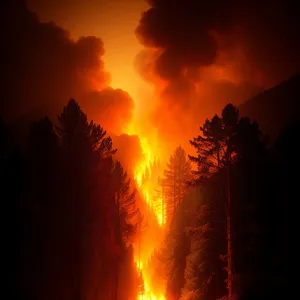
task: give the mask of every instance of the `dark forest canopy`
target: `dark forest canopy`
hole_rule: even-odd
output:
[[[255,141],[242,138],[241,143],[245,143],[247,151],[241,153],[231,162],[227,161],[217,169],[213,168],[210,173],[201,169],[196,173],[206,175],[188,191],[172,221],[162,252],[163,262],[166,269],[166,275],[168,299],[182,299],[186,300],[195,299],[253,299],[289,298],[292,294],[291,278],[292,260],[288,253],[294,253],[290,235],[297,235],[296,211],[290,209],[290,202],[297,193],[297,185],[293,170],[299,167],[299,163],[291,164],[288,157],[293,155],[297,148],[296,132],[300,129],[299,121],[283,129],[273,145],[263,151],[256,152],[256,147],[249,147]],[[209,156],[213,155],[209,150],[202,155]],[[196,162],[201,165],[206,162],[202,159]],[[245,123],[250,128],[252,123]],[[232,293],[229,297],[229,287]],[[232,226],[228,229],[228,222]],[[227,247],[230,240],[230,248]]]
[[[101,126],[87,120],[87,116],[81,109],[75,100],[70,100],[59,116],[55,127],[48,117],[32,123],[26,149],[21,150],[13,144],[3,122],[1,122],[1,193],[3,201],[3,208],[6,213],[5,222],[10,222],[9,230],[5,232],[5,253],[7,264],[5,271],[14,277],[9,277],[9,293],[13,299],[94,299],[93,297],[108,299],[112,291],[121,290],[123,299],[134,296],[135,290],[136,271],[134,266],[132,245],[142,218],[136,203],[135,191],[130,179],[119,162],[114,159],[116,151],[109,136]],[[114,278],[124,278],[116,287]]]
[[[263,106],[268,108],[263,121],[272,129],[271,122],[277,120],[280,125],[276,124],[273,139],[269,142],[262,133],[258,124],[239,112],[231,103],[225,106],[220,116],[216,115],[204,123],[200,128],[200,135],[190,141],[197,150],[197,156],[190,156],[191,161],[197,163],[196,180],[192,182],[193,186],[186,193],[173,217],[161,252],[152,260],[154,264],[158,258],[165,267],[166,291],[168,299],[180,299],[184,300],[197,299],[254,299],[289,298],[292,293],[291,279],[292,261],[289,253],[294,253],[290,233],[297,235],[296,212],[290,208],[290,204],[297,192],[297,178],[292,170],[299,169],[299,164],[297,160],[292,163],[289,158],[296,155],[300,125],[297,104],[294,97],[299,94],[298,77],[297,76],[254,99],[254,104],[260,106],[255,102],[259,97]],[[278,109],[285,103],[292,103],[280,116]],[[272,116],[272,100],[277,108]],[[294,116],[289,118],[288,112]],[[280,127],[280,132],[275,131]]]

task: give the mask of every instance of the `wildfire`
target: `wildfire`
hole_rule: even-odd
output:
[[[143,157],[143,158],[135,168],[134,174],[134,178],[136,182],[137,186],[149,208],[153,211],[157,222],[162,228],[164,224],[163,219],[164,211],[162,205],[162,199],[158,197],[154,200],[154,195],[155,191],[154,188],[157,183],[157,178],[151,179],[155,182],[149,182],[145,183],[144,179],[146,174],[151,177],[152,168],[151,167],[155,159],[155,143],[150,143],[148,138],[144,137],[136,130],[139,126],[136,126],[132,123],[130,127],[126,130],[128,134],[136,134],[139,136]],[[135,261],[136,267],[139,272],[142,279],[143,284],[143,288],[140,292],[138,296],[137,300],[165,300],[163,293],[156,294],[151,286],[151,281],[147,273],[144,268],[148,260],[155,248],[154,245],[156,241],[147,241],[147,248],[153,249],[151,250],[145,255],[140,256],[140,244],[137,251],[136,248],[135,255]]]
[[[165,297],[163,295],[157,296],[152,293],[149,289],[147,282],[147,281],[144,280],[145,292],[142,294],[138,296],[138,300],[165,300]]]
[[[141,138],[141,144],[143,151],[144,156],[144,160],[139,164],[135,171],[135,179],[137,183],[138,187],[142,193],[146,202],[155,214],[158,223],[163,227],[163,219],[161,211],[154,206],[151,195],[152,195],[152,192],[147,185],[143,185],[142,179],[147,169],[151,173],[151,165],[153,157],[148,143],[145,138]],[[152,291],[148,277],[146,272],[144,272],[143,268],[144,262],[139,258],[136,262],[137,268],[142,276],[143,280],[143,289],[138,296],[138,300],[165,300],[164,295],[157,295]]]
[[[163,296],[165,295],[155,295],[155,294],[151,289],[149,283],[149,281],[145,272],[143,272],[143,263],[141,260],[137,260],[136,262],[135,260],[136,266],[137,268],[143,278],[143,289],[139,294],[137,300],[165,300],[167,299]]]
[[[155,195],[155,188],[158,184],[158,178],[152,179],[152,182],[144,183],[143,181],[143,177],[148,171],[148,176],[152,177],[151,176],[152,171],[151,166],[154,161],[154,156],[153,156],[148,142],[146,138],[140,138],[140,141],[143,152],[144,158],[142,162],[138,165],[134,173],[135,179],[137,183],[138,187],[142,194],[146,202],[155,214],[157,221],[160,226],[164,226],[164,220],[165,210],[163,205],[163,201],[162,197]]]
[[[155,134],[150,135],[146,137],[138,130],[139,126],[133,120],[126,129],[126,133],[130,135],[135,135],[139,136],[140,143],[143,157],[141,161],[135,167],[134,174],[134,178],[137,184],[137,186],[147,204],[155,214],[157,221],[160,226],[164,226],[165,214],[163,204],[162,197],[155,195],[158,182],[158,178],[156,177],[152,178],[152,165],[154,162],[156,157],[161,154],[158,150],[156,146],[157,138]],[[146,175],[152,179],[147,182],[144,181]]]
[[[138,165],[135,171],[135,179],[137,183],[139,188],[142,188],[142,178],[146,171],[146,169],[150,170],[151,173],[151,169],[152,155],[147,139],[145,138],[141,138],[140,136],[140,142],[142,149],[142,150],[144,157],[143,161]],[[147,195],[147,191],[143,191],[144,197],[146,192]]]

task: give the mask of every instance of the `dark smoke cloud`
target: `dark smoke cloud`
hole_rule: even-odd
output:
[[[28,10],[25,1],[19,0],[10,0],[0,4],[1,39],[0,62],[2,76],[1,83],[1,95],[0,114],[8,120],[15,119],[27,114],[35,114],[40,117],[40,113],[46,113],[51,116],[55,116],[71,97],[78,100],[82,106],[88,108],[87,113],[104,122],[102,107],[109,115],[109,119],[116,120],[120,110],[121,117],[117,124],[105,123],[108,130],[120,129],[122,121],[129,121],[132,107],[132,102],[129,96],[120,90],[115,91],[110,88],[100,93],[96,92],[107,87],[110,81],[109,74],[105,71],[103,62],[104,48],[102,41],[95,36],[83,37],[75,41],[71,39],[68,32],[53,23],[42,23],[35,14]],[[85,101],[94,102],[95,107],[90,103],[85,105]],[[98,114],[103,116],[97,118]]]
[[[216,57],[219,50],[218,45],[213,33],[216,32],[221,35],[231,33],[240,28],[241,35],[236,37],[246,45],[250,61],[274,80],[280,80],[285,76],[289,76],[292,71],[299,70],[299,60],[298,56],[300,43],[298,38],[300,33],[298,23],[299,10],[295,1],[275,1],[267,0],[247,2],[234,0],[220,1],[176,0],[148,0],[151,8],[143,14],[136,32],[141,42],[147,47],[164,49],[156,61],[155,67],[159,75],[165,78],[171,78],[180,76],[183,69],[196,66],[200,67],[214,63]]]
[[[161,133],[169,137],[169,141],[179,136],[185,137],[202,123],[205,118],[217,112],[228,102],[239,104],[261,91],[262,87],[266,88],[274,85],[300,71],[300,45],[298,19],[299,11],[296,4],[292,1],[273,1],[267,0],[247,2],[234,0],[220,1],[178,0],[149,0],[150,7],[142,16],[136,31],[137,36],[146,49],[136,57],[136,66],[144,79],[155,84],[159,93],[157,106],[152,116],[152,121]]]
[[[158,58],[156,62],[156,68],[159,74],[166,78],[170,78],[180,76],[180,70],[185,67],[194,64],[201,66],[213,63],[216,52],[216,47],[215,43],[211,37],[209,31],[212,22],[210,15],[221,10],[228,10],[226,6],[220,3],[216,6],[213,0],[204,2],[196,1],[171,1],[147,1],[153,7],[143,14],[139,27],[137,29],[137,34],[143,44],[149,47],[162,48],[164,50]]]

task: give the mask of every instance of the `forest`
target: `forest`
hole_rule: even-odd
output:
[[[3,286],[2,298],[21,300],[243,300],[296,299],[299,292],[295,283],[298,266],[298,190],[300,110],[300,42],[299,10],[295,1],[214,1],[206,2],[195,0],[99,0],[95,1],[67,0],[9,0],[0,4],[1,39],[0,163],[1,233]]]
[[[140,206],[141,198],[133,181],[115,157],[116,151],[112,140],[101,126],[89,120],[76,101],[71,98],[55,121],[45,117],[31,124],[26,144],[22,147],[16,143],[6,124],[1,121],[1,191],[2,199],[5,273],[8,280],[7,290],[14,299],[136,299],[143,288],[143,282],[134,263],[132,245],[137,236],[138,229],[144,222]],[[161,247],[154,252],[146,267],[151,267],[152,275],[165,284],[165,297],[170,300],[174,299],[257,299],[278,298],[285,299],[290,290],[291,242],[286,233],[294,233],[296,220],[290,200],[295,199],[296,187],[296,176],[290,176],[296,166],[290,160],[296,157],[299,121],[284,128],[273,143],[260,131],[258,123],[246,117],[241,117],[236,106],[227,103],[220,115],[215,115],[200,127],[199,135],[189,141],[196,155],[188,155],[180,145],[175,149],[164,169],[163,176],[157,178],[163,200],[162,217],[166,226],[166,234]],[[147,182],[147,172],[141,181]],[[157,161],[151,168],[159,167]]]

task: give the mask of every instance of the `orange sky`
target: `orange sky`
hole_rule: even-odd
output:
[[[133,97],[135,101],[145,95],[146,84],[135,71],[133,65],[133,61],[136,55],[142,48],[135,36],[134,31],[138,23],[141,14],[147,7],[146,1],[140,0],[54,0],[50,1],[38,0],[28,0],[30,9],[36,12],[42,21],[48,21],[52,20],[56,23],[69,31],[74,38],[84,35],[93,35],[99,37],[103,40],[106,52],[104,59],[106,70],[111,73],[112,80],[110,85],[114,88],[121,88],[127,91]],[[137,110],[139,106],[137,102]]]
[[[105,64],[105,68],[111,75],[111,86],[114,88],[120,88],[128,92],[133,99],[135,103],[134,117],[128,128],[124,128],[125,133],[136,134],[140,136],[147,135],[148,143],[151,143],[152,148],[157,147],[156,138],[156,131],[152,124],[149,124],[149,112],[153,106],[155,94],[153,88],[146,82],[142,78],[134,68],[134,61],[137,55],[143,48],[135,36],[135,30],[139,22],[142,12],[146,10],[148,6],[145,0],[27,0],[30,9],[38,14],[40,20],[45,22],[52,21],[69,31],[72,37],[76,39],[81,36],[87,36],[91,35],[99,37],[104,42],[105,54],[103,58]],[[160,146],[157,151],[161,152]]]

